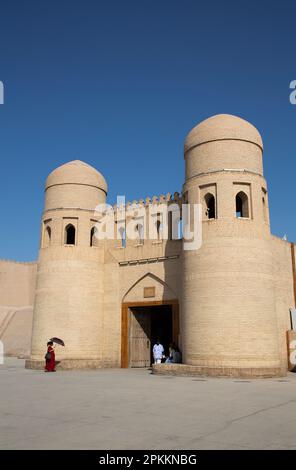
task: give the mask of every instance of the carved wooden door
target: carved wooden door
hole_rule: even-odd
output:
[[[135,309],[131,310],[130,315],[129,340],[129,349],[130,367],[149,367],[151,364],[151,319],[149,310],[141,309]]]

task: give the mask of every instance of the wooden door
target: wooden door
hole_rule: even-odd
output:
[[[151,355],[151,319],[149,311],[142,309],[130,309],[129,344],[129,367],[149,367],[151,363],[150,361]]]

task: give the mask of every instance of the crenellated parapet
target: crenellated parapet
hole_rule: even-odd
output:
[[[156,195],[151,197],[147,197],[144,199],[129,201],[124,204],[119,205],[115,204],[113,206],[114,211],[118,210],[129,209],[135,209],[139,207],[151,207],[149,206],[154,205],[167,204],[165,205],[176,204],[181,206],[184,201],[182,193],[177,192],[172,193],[162,194],[158,196]]]

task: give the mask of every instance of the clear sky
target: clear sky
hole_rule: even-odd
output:
[[[189,130],[200,121],[214,114],[223,113],[236,114],[252,122],[262,134],[265,146],[264,161],[265,173],[269,186],[269,200],[273,233],[280,236],[287,234],[289,240],[296,241],[295,201],[294,191],[295,183],[296,106],[289,102],[289,83],[296,78],[296,4],[294,0],[277,2],[262,0],[235,1],[163,0],[105,0],[53,0],[49,2],[41,0],[8,0],[0,3],[0,77],[5,89],[5,102],[0,108],[1,200],[0,259],[33,260],[37,258],[45,179],[54,168],[73,159],[84,160],[102,172],[109,185],[109,202],[115,202],[116,194],[125,194],[128,200],[181,190],[184,178],[183,141]]]

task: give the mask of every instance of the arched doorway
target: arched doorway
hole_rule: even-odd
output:
[[[165,353],[168,352],[169,343],[173,341],[177,346],[179,342],[179,308],[178,300],[163,300],[132,302],[122,302],[122,321],[121,344],[121,368],[136,367],[150,367],[152,359],[152,347],[158,337],[165,348]]]

